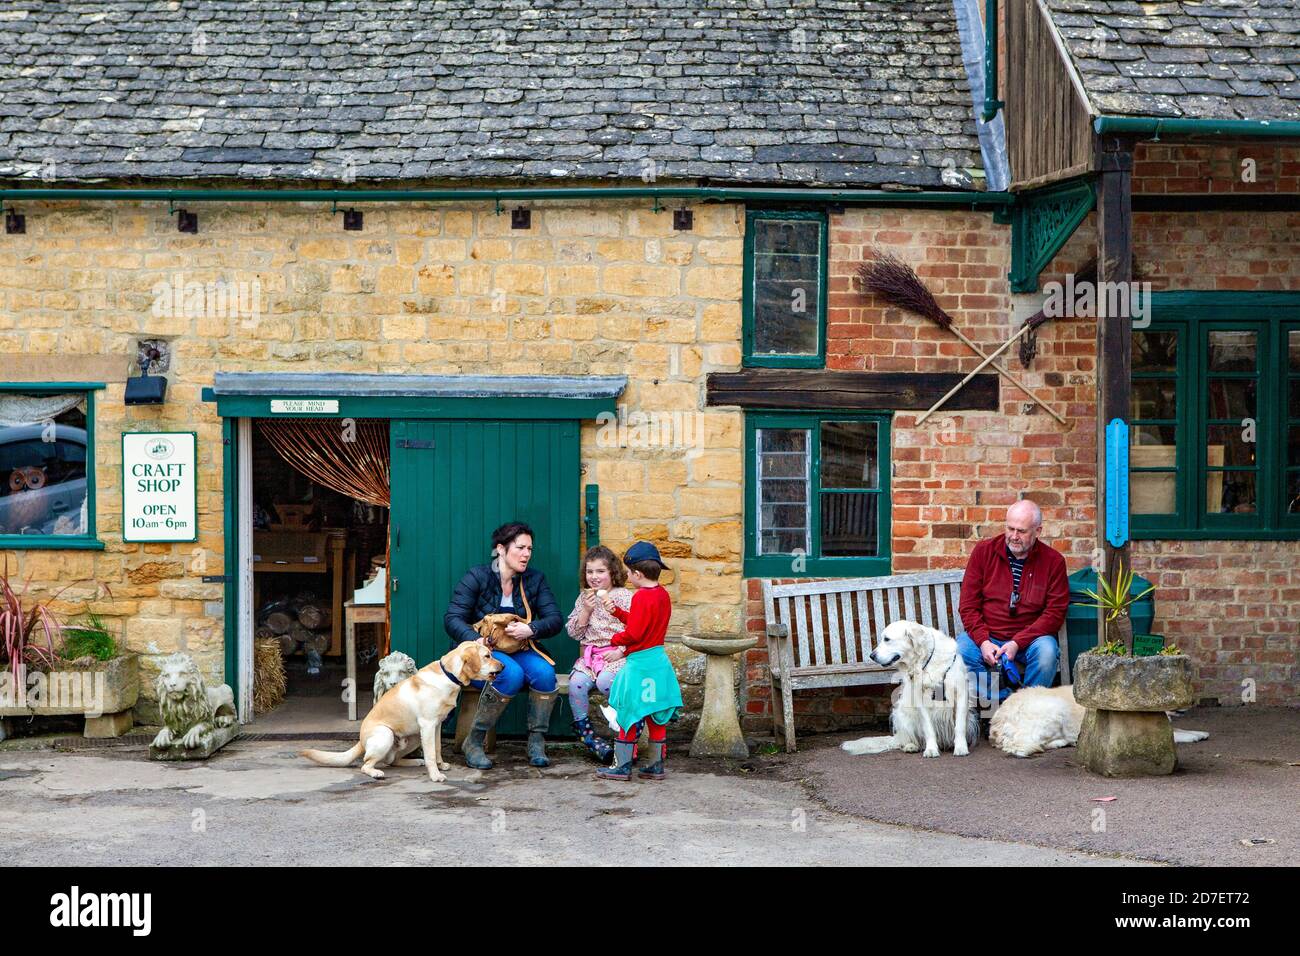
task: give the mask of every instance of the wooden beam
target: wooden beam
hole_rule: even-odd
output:
[[[938,401],[965,377],[959,373],[860,372],[807,369],[779,369],[755,368],[733,373],[710,373],[706,383],[706,405],[819,410],[925,410]],[[945,407],[949,411],[965,410],[996,411],[1000,408],[999,377],[993,373],[974,376]]]
[[[1098,295],[1097,314],[1097,547],[1103,550],[1105,576],[1113,585],[1121,567],[1130,568],[1129,544],[1114,549],[1107,540],[1106,499],[1111,490],[1106,487],[1105,428],[1115,418],[1128,422],[1130,413],[1132,319],[1130,315],[1107,315],[1105,307],[1108,296]],[[1097,202],[1098,220],[1098,283],[1122,283],[1125,289],[1132,281],[1132,194],[1133,140],[1108,134],[1097,139],[1100,179]],[[1105,640],[1099,630],[1099,643]]]

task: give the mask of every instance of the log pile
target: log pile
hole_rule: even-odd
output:
[[[291,599],[281,600],[265,605],[259,614],[255,635],[256,640],[277,640],[281,656],[287,658],[298,652],[313,650],[320,656],[328,650],[332,637],[332,611],[311,592],[304,592]]]

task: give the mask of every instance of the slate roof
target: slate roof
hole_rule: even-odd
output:
[[[1300,4],[1295,0],[1220,0],[1161,2],[1135,2],[1131,0],[1044,0],[1077,68],[1095,112],[1108,115],[1195,118],[1300,120]]]
[[[968,170],[982,165],[951,0],[330,0],[113,0],[109,2],[4,1],[0,13],[0,177],[76,179],[139,177],[382,181],[455,178],[644,178],[652,162],[655,179],[861,186],[900,184],[942,188],[944,166]]]

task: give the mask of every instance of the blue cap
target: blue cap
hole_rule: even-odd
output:
[[[648,541],[637,541],[628,550],[624,556],[624,562],[630,565],[641,561],[652,560],[665,570],[671,570],[664,564],[656,547]]]

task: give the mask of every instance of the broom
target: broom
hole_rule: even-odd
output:
[[[890,304],[928,319],[951,333],[982,358],[987,358],[984,352],[955,326],[952,316],[943,309],[913,269],[894,255],[874,246],[868,251],[869,259],[859,267],[858,274],[865,291],[875,294]],[[993,368],[1042,407],[1063,426],[1066,421],[1002,365],[993,362]],[[1039,324],[1047,319],[1044,315]],[[1026,338],[1034,333],[1028,332]]]

